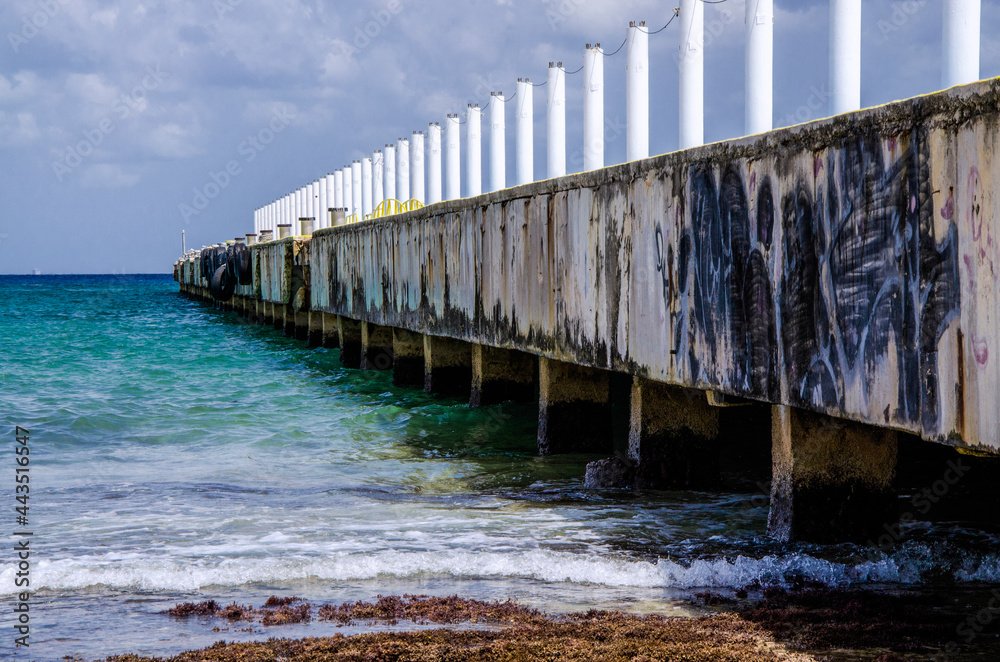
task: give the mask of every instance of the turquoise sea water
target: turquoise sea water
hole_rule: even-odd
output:
[[[5,295],[0,304],[0,435],[7,435],[0,458],[1,536],[15,531],[15,425],[31,430],[32,599],[30,652],[13,650],[14,537],[0,547],[0,585],[3,603],[0,650],[3,659],[56,660],[70,654],[92,659],[115,653],[169,654],[226,640],[350,631],[325,624],[214,634],[207,623],[176,621],[158,613],[182,600],[234,600],[259,606],[270,594],[298,595],[318,604],[400,593],[453,594],[492,599],[512,597],[554,612],[605,607],[684,613],[683,600],[704,586],[722,590],[760,583],[785,584],[808,580],[834,585],[926,586],[929,577],[983,587],[1000,579],[997,538],[986,532],[918,522],[907,528],[907,542],[887,555],[857,547],[778,546],[763,537],[768,507],[760,494],[589,492],[581,482],[588,456],[536,457],[536,408],[509,404],[472,410],[462,401],[392,386],[390,373],[342,369],[337,350],[317,349],[180,296],[169,276],[0,277]]]

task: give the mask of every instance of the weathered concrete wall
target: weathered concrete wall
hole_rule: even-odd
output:
[[[310,248],[316,268],[311,297],[315,309],[381,325],[521,350],[573,363],[632,373],[649,379],[793,406],[916,433],[927,439],[1000,451],[1000,335],[998,328],[1000,168],[993,155],[1000,150],[1000,80],[991,81],[775,132],[429,207],[393,218],[317,231]]]
[[[253,259],[257,267],[255,273],[255,283],[260,282],[259,296],[262,300],[274,303],[294,305],[296,310],[308,310],[309,297],[308,292],[310,261],[309,240],[300,238],[286,238],[252,246]]]

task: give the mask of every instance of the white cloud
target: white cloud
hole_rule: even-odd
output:
[[[81,178],[81,185],[87,188],[125,188],[135,186],[141,179],[141,175],[131,166],[127,172],[122,165],[114,164],[95,164],[86,167]]]

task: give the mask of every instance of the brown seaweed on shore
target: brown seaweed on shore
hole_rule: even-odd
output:
[[[545,618],[538,611],[518,604],[512,600],[487,602],[462,598],[458,596],[438,597],[407,595],[401,596],[378,596],[375,604],[362,601],[338,605],[323,605],[318,612],[318,619],[348,624],[358,621],[372,622],[379,621],[395,624],[402,620],[408,620],[417,623],[432,623],[485,622],[504,623],[529,622]]]

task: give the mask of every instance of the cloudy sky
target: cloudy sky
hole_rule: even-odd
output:
[[[0,7],[0,177],[0,273],[164,273],[179,253],[182,229],[191,248],[251,232],[253,210],[318,177],[477,102],[485,106],[493,89],[511,95],[518,76],[544,82],[549,61],[564,61],[569,72],[581,65],[586,42],[600,42],[608,53],[622,42],[629,20],[645,20],[653,30],[667,23],[677,0],[351,0],[5,0]],[[872,105],[933,91],[941,85],[941,0],[864,0],[862,103]],[[827,115],[828,0],[775,0],[775,125],[780,126]],[[744,0],[706,5],[706,141],[739,137],[744,125]],[[651,152],[665,153],[677,149],[677,22],[651,38]],[[609,125],[606,162],[624,161],[624,51],[606,61],[606,118]],[[982,77],[1000,75],[1000,0],[983,0]],[[185,219],[180,210],[232,160],[240,167],[203,212]],[[583,137],[580,75],[567,79],[570,167]],[[545,174],[544,91],[535,94],[536,177]],[[267,145],[248,140],[266,127],[281,128]],[[513,129],[508,128],[508,156],[513,154]]]

